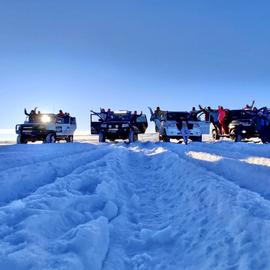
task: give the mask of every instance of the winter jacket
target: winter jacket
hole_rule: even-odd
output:
[[[226,115],[226,111],[223,109],[219,108],[218,111],[219,115],[218,116],[218,121],[220,122],[224,122],[225,117]]]

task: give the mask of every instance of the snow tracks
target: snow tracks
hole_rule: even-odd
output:
[[[128,269],[145,270],[171,269],[269,269],[270,261],[267,251],[270,247],[270,210],[268,180],[269,171],[269,147],[224,143],[214,145],[195,143],[187,146],[163,143],[137,143],[129,146],[124,144],[95,146],[90,144],[12,146],[0,148],[1,167],[0,180],[1,190],[0,205],[0,269],[85,269],[124,270]]]

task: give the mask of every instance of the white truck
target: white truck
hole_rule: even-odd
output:
[[[16,125],[15,129],[17,134],[17,144],[25,144],[31,142],[41,141],[44,143],[54,143],[58,141],[64,140],[67,142],[73,142],[73,136],[75,131],[77,127],[76,122],[76,118],[68,115],[63,116],[59,116],[55,114],[36,114],[34,120],[27,117],[25,123]]]
[[[179,111],[161,111],[157,114],[149,107],[151,115],[151,119],[150,120],[154,122],[156,130],[159,134],[159,141],[169,142],[171,138],[172,139],[181,140],[183,139],[183,135],[181,130],[183,121],[187,122],[187,124],[189,131],[189,138],[193,141],[202,142],[202,134],[209,134],[210,128],[210,122],[208,121],[200,120],[203,114],[196,116],[196,120],[189,112]]]

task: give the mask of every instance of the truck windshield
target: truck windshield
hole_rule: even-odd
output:
[[[107,121],[130,121],[131,117],[131,114],[130,113],[127,113],[123,114],[113,114],[107,117]]]
[[[167,120],[170,121],[180,121],[186,119],[190,118],[189,117],[189,113],[187,112],[168,112],[167,115]]]
[[[229,112],[230,117],[232,120],[247,119],[247,120],[252,118],[252,116],[251,112],[242,110],[233,110]]]

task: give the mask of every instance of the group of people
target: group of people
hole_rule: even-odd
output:
[[[185,144],[188,144],[189,137],[190,135],[190,131],[188,127],[188,119],[186,118],[182,118],[181,121],[181,126],[180,128],[183,139]],[[153,114],[152,118],[156,118],[161,120],[165,120],[166,116],[166,111],[163,111],[159,108],[161,107],[157,107]],[[158,131],[157,128],[156,126],[156,131]]]
[[[217,109],[213,109],[209,106],[205,107],[199,105],[199,111],[194,106],[186,119],[181,119],[181,132],[183,136],[185,143],[187,142],[189,134],[188,121],[198,121],[198,116],[200,113],[204,113],[205,121],[209,121],[211,123],[216,127],[219,134],[224,136],[229,135],[229,125],[232,120],[230,114],[230,110],[226,109],[222,106],[219,105]],[[253,101],[251,105],[247,104],[242,108],[243,113],[248,114],[256,127],[256,131],[258,132],[261,139],[264,144],[270,142],[270,110],[265,107],[259,109],[256,107],[254,107],[255,101]],[[161,120],[166,117],[166,112],[161,110],[158,106],[152,116],[153,118],[157,118]]]
[[[28,121],[31,123],[39,122],[41,121],[41,117],[42,115],[40,111],[37,111],[37,107],[36,107],[30,111],[30,113],[27,112],[26,107],[24,110],[25,115],[28,116]],[[60,109],[57,115],[58,118],[64,118],[62,119],[69,118],[70,116],[70,114],[66,112],[65,113]]]
[[[41,116],[41,112],[39,111],[37,111],[37,107],[36,107],[30,111],[30,113],[27,112],[26,107],[24,110],[25,115],[28,116],[28,119],[30,123],[37,122],[38,122]]]
[[[270,135],[270,110],[265,107],[260,108],[254,107],[255,101],[253,101],[251,105],[247,104],[242,108],[242,112],[246,114],[252,120],[256,127],[256,129],[260,136],[263,142],[268,142]],[[205,116],[205,120],[209,121],[216,127],[217,127],[220,134],[225,136],[229,134],[229,125],[232,120],[230,116],[230,109],[224,109],[223,106],[218,106],[218,109],[212,109],[211,107],[207,107],[203,108],[203,107],[199,105],[200,111],[204,112]]]
[[[113,118],[113,114],[115,113],[109,108],[106,110],[104,108],[100,108],[100,112],[98,113],[93,112],[100,118],[100,121],[105,122],[103,121],[108,121]],[[142,116],[142,111],[139,115],[137,112],[138,111],[134,111],[133,115],[132,113],[131,116],[131,121],[135,123],[136,122],[138,117]]]

